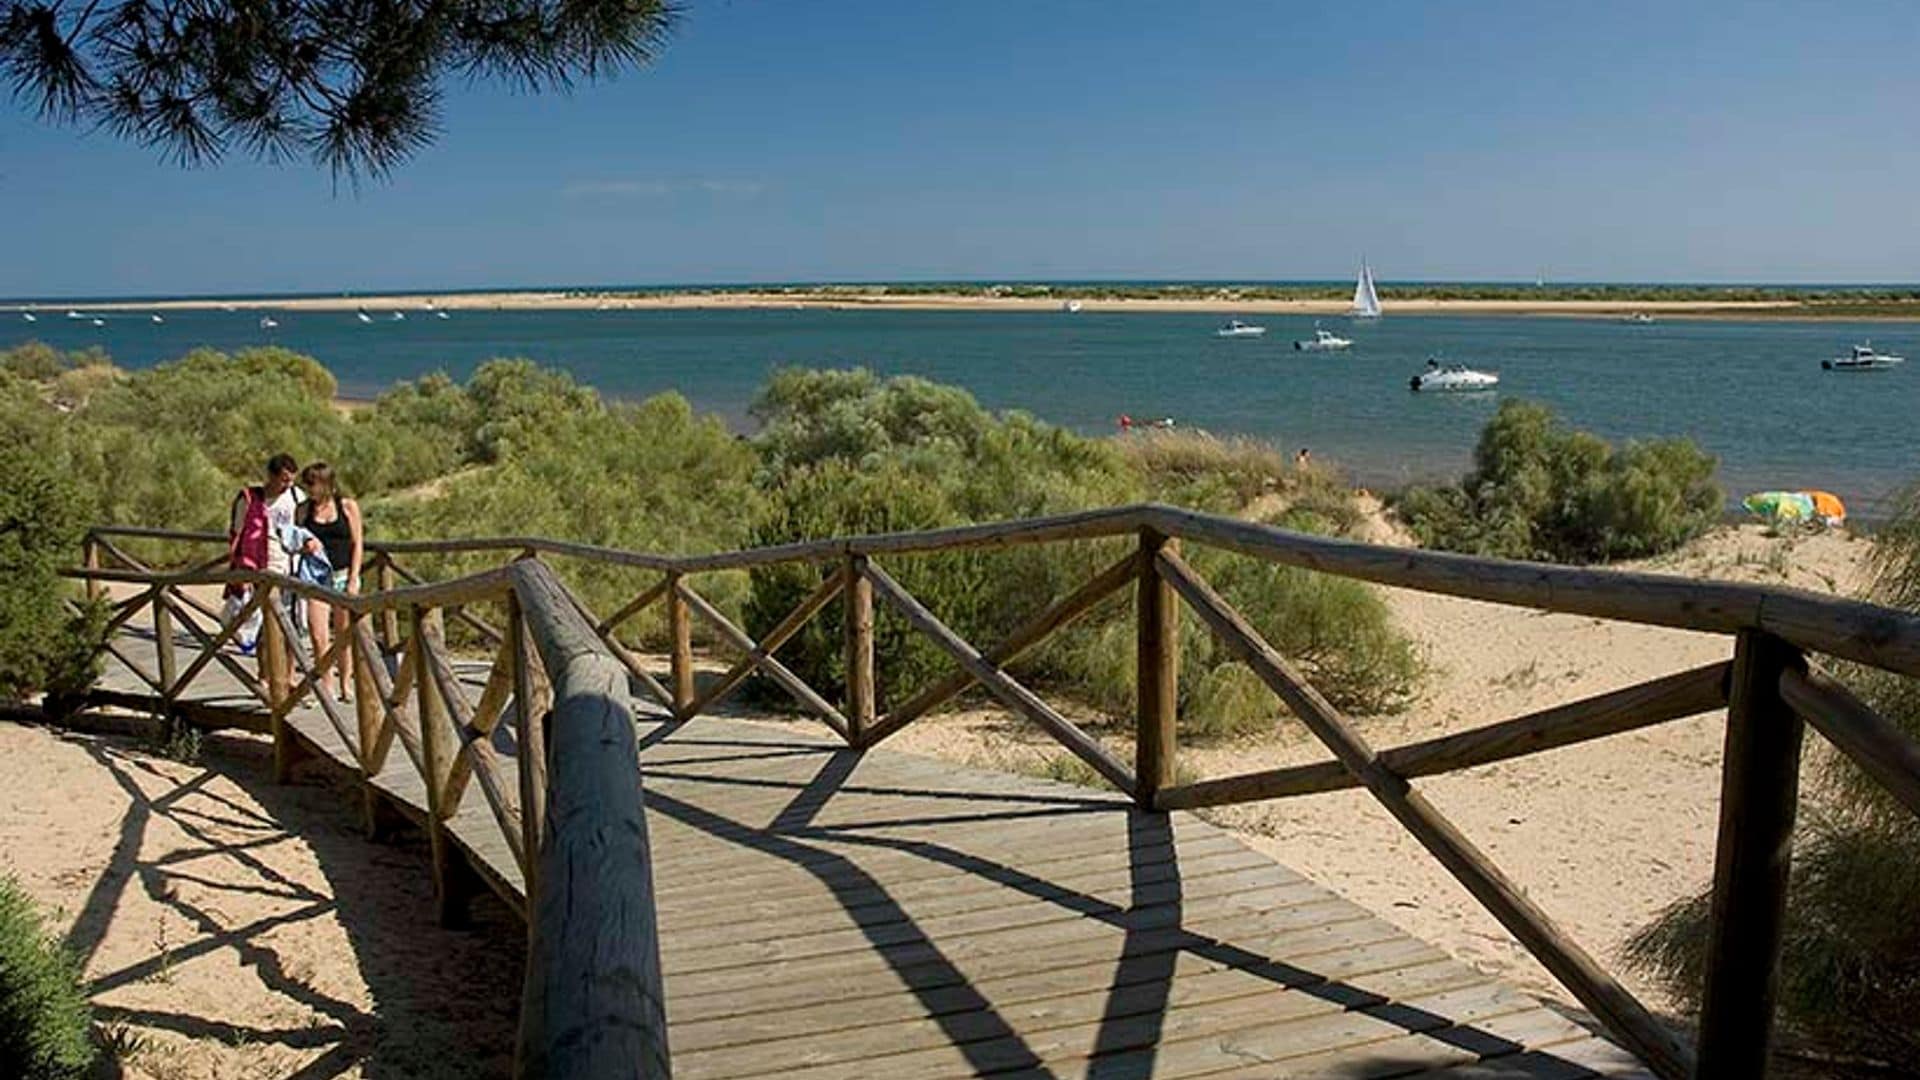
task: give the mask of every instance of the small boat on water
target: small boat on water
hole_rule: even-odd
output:
[[[155,324],[164,324],[165,320],[160,314],[155,313],[150,316],[151,322]]]
[[[21,313],[23,320],[30,323],[37,322],[37,317],[32,311],[22,311]]]
[[[1082,301],[1075,299],[1064,301],[1062,309],[1065,313],[1079,313],[1083,306]]]
[[[1350,318],[1371,319],[1381,318],[1382,312],[1370,265],[1363,261],[1357,282],[1351,307],[1347,313]]]
[[[1229,323],[1215,331],[1216,337],[1227,338],[1254,338],[1263,336],[1266,332],[1266,327],[1248,324],[1232,319]]]
[[[66,314],[66,318],[70,320],[81,320],[87,317],[77,310],[69,309]]]
[[[1848,356],[1831,358],[1822,361],[1822,369],[1832,371],[1862,371],[1887,370],[1905,362],[1905,357],[1877,353],[1869,343],[1853,346]]]
[[[1634,312],[1623,317],[1619,321],[1624,324],[1637,325],[1651,325],[1655,323],[1654,316],[1646,312]]]
[[[99,317],[95,317],[90,320],[90,325],[97,327],[103,327],[107,324],[104,319]]]
[[[1417,392],[1426,391],[1443,391],[1464,392],[1492,390],[1500,381],[1497,373],[1478,370],[1461,365],[1442,366],[1437,359],[1429,359],[1425,370],[1409,379],[1410,389]]]
[[[1353,341],[1338,336],[1316,325],[1313,338],[1308,340],[1296,340],[1293,344],[1296,351],[1333,351],[1349,349],[1352,345]]]
[[[364,307],[356,309],[356,317],[358,321],[364,324],[371,324],[373,320],[371,316]]]
[[[259,328],[269,330],[277,328],[279,324],[271,315],[263,315],[259,321]]]
[[[392,312],[390,317],[391,321],[404,321],[406,317],[404,313],[399,311]]]
[[[451,318],[445,309],[435,309],[434,313],[437,318],[444,320]]]

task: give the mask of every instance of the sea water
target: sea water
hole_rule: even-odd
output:
[[[440,370],[462,378],[487,357],[522,356],[565,368],[610,396],[638,397],[669,389],[749,430],[751,400],[770,372],[783,365],[864,366],[885,374],[910,373],[965,387],[992,409],[1021,409],[1089,434],[1113,433],[1119,416],[1263,438],[1345,469],[1356,482],[1381,488],[1455,475],[1469,464],[1477,434],[1502,399],[1523,398],[1548,403],[1570,422],[1614,440],[1689,435],[1721,460],[1721,480],[1733,496],[1766,487],[1831,489],[1867,517],[1920,472],[1920,324],[1665,319],[1652,325],[1547,316],[1393,316],[1374,322],[1318,321],[1356,344],[1345,352],[1297,352],[1291,342],[1311,335],[1316,319],[1291,316],[1242,316],[1269,329],[1262,339],[1220,339],[1212,333],[1226,319],[1210,314],[780,309],[549,311],[455,311],[445,320],[416,308],[401,322],[379,310],[364,324],[351,312],[273,311],[278,328],[259,328],[260,311],[176,311],[155,325],[146,312],[108,314],[102,327],[43,309],[32,325],[9,312],[0,323],[0,345],[39,339],[64,349],[101,345],[123,366],[144,367],[202,345],[223,349],[273,343],[314,355],[335,372],[346,395],[370,396],[396,381]],[[1466,395],[1415,394],[1406,383],[1429,357],[1499,371],[1498,392]],[[1869,338],[1878,350],[1915,358],[1901,369],[1871,373],[1825,373],[1819,362]]]

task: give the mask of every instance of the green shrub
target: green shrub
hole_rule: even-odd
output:
[[[65,602],[76,591],[57,571],[75,562],[85,525],[82,502],[73,483],[38,447],[20,440],[18,431],[0,431],[0,697],[21,698],[40,691],[67,692],[80,689],[92,680],[95,669],[94,655],[104,623],[98,608],[85,606],[79,615],[69,614]]]
[[[1836,752],[1818,756],[1795,838],[1783,944],[1777,1013],[1783,1034],[1827,1055],[1876,1058],[1897,1067],[1920,1061],[1920,904],[1920,822],[1874,780]],[[1656,978],[1687,1009],[1697,1011],[1706,976],[1710,896],[1702,893],[1674,904],[1629,941],[1627,959]],[[1868,599],[1920,612],[1920,486],[1905,494],[1891,524],[1876,537]],[[1920,682],[1878,671],[1848,669],[1844,679],[1873,709],[1920,738]]]
[[[1725,498],[1714,481],[1715,460],[1686,438],[1633,443],[1617,451],[1593,434],[1566,428],[1545,405],[1508,399],[1482,431],[1475,453],[1473,470],[1455,487],[1411,489],[1400,501],[1398,511],[1424,545],[1475,554],[1579,563],[1648,556],[1677,547],[1713,526],[1722,512]]]
[[[45,928],[31,900],[12,877],[0,877],[0,1075],[26,1080],[62,1080],[86,1076],[96,1056],[90,1039],[91,1009],[83,990],[79,964]]]

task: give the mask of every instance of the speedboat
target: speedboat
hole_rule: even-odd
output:
[[[1083,306],[1082,301],[1075,299],[1064,301],[1062,309],[1065,313],[1079,313]]]
[[[1263,336],[1266,332],[1266,327],[1243,323],[1238,320],[1232,320],[1226,325],[1216,330],[1216,336],[1223,338],[1250,338]]]
[[[356,309],[356,317],[358,321],[364,324],[370,324],[373,320],[371,316],[364,307]]]
[[[1864,371],[1889,369],[1905,362],[1903,357],[1876,353],[1870,343],[1853,346],[1848,356],[1827,359],[1822,361],[1822,370],[1839,371]]]
[[[22,317],[28,323],[37,322],[37,317],[32,311],[21,311]]]
[[[437,318],[444,320],[451,318],[445,309],[435,309],[435,314]]]
[[[390,317],[391,321],[404,321],[406,317],[404,313],[396,310],[397,311],[392,312]]]
[[[1410,378],[1410,389],[1414,391],[1481,391],[1493,389],[1499,382],[1498,374],[1456,365],[1443,366],[1436,360],[1430,359],[1424,371]]]
[[[70,320],[80,320],[87,317],[77,310],[69,309],[65,317]]]
[[[156,313],[151,315],[151,322],[155,324],[164,324],[165,320],[160,314]]]
[[[1634,312],[1626,316],[1622,317],[1619,321],[1626,324],[1637,325],[1652,325],[1655,321],[1654,316],[1646,312]]]
[[[1353,342],[1316,326],[1313,340],[1296,340],[1293,347],[1299,351],[1336,351],[1350,348]]]
[[[95,327],[103,327],[107,324],[104,319],[99,317],[95,317],[90,320],[90,324]]]
[[[269,330],[277,328],[279,324],[271,315],[264,315],[259,321],[260,328]]]

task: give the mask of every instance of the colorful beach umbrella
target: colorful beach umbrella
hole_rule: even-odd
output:
[[[1839,525],[1845,521],[1847,513],[1844,503],[1836,496],[1826,491],[1808,491],[1804,493],[1811,499],[1815,512],[1830,525]]]

